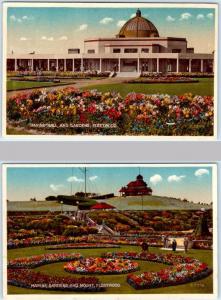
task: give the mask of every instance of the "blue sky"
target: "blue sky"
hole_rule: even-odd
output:
[[[119,31],[122,25],[136,12],[136,8],[70,8],[52,7],[48,8],[24,7],[10,7],[8,10],[8,52],[14,51],[14,53],[27,53],[31,51],[35,51],[39,53],[66,53],[68,48],[78,47],[83,48],[83,39],[97,37],[114,37]],[[195,47],[197,52],[212,52],[214,49],[214,19],[215,10],[208,8],[153,8],[141,7],[142,15],[154,23],[158,30],[161,36],[187,37],[189,47]]]
[[[81,168],[77,167],[72,168],[68,167],[9,167],[7,170],[7,198],[11,201],[27,201],[35,196],[37,200],[43,200],[49,195],[65,194],[70,195],[72,188],[73,193],[84,190],[84,175]],[[140,173],[143,175],[144,179],[153,190],[153,195],[168,196],[182,198],[187,198],[189,201],[211,203],[212,199],[212,167],[198,166],[194,167],[163,167],[147,166],[140,168]],[[99,193],[113,193],[118,194],[119,189],[124,186],[129,182],[134,180],[139,173],[139,167],[88,167],[87,179],[88,191]]]

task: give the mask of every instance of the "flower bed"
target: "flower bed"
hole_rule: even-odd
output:
[[[214,77],[214,73],[202,72],[171,72],[163,75],[165,77],[178,77],[195,78],[212,78]],[[141,77],[150,78],[157,78],[162,76],[162,74],[163,73],[161,73],[143,72],[141,76]]]
[[[45,245],[53,245],[75,243],[85,243],[105,245],[107,244],[110,245],[140,245],[140,244],[143,239],[137,238],[130,239],[123,237],[112,238],[106,237],[99,237],[91,235],[87,235],[89,236],[77,237],[67,237],[63,236],[47,237],[41,238],[43,237],[38,237],[23,239],[9,239],[8,242],[8,249],[27,247]],[[161,237],[160,237],[156,239],[151,238],[147,238],[146,241],[149,245],[149,246],[158,247],[162,247],[163,243],[162,242]]]
[[[100,274],[104,275],[113,274],[122,274],[137,271],[139,268],[137,263],[132,261],[123,259],[115,258],[104,258],[96,257],[98,258],[89,257],[84,259],[83,259],[65,264],[64,269],[66,271],[71,273],[90,274]]]
[[[65,277],[59,276],[52,276],[40,273],[41,272],[34,272],[28,269],[20,269],[19,271],[15,269],[8,269],[8,284],[16,286],[23,288],[35,289],[52,290],[71,291],[84,292],[97,292],[105,290],[101,286],[98,279],[94,277],[87,277],[75,278],[72,276]]]
[[[75,243],[73,244],[65,244],[50,246],[46,247],[47,250],[67,249],[85,249],[102,248],[117,248],[121,247],[115,244],[96,243]]]
[[[191,94],[186,94],[181,96],[171,95],[147,95],[139,93],[130,93],[123,99],[119,94],[113,93],[107,93],[103,94],[96,91],[86,91],[82,92],[70,87],[62,90],[47,91],[43,90],[37,90],[20,94],[10,97],[7,103],[7,118],[10,126],[19,126],[27,130],[32,129],[45,133],[62,134],[72,134],[133,135],[213,135],[213,96],[195,96]]]
[[[193,240],[193,243],[192,248],[195,249],[208,250],[212,250],[213,248],[213,244],[212,240]]]
[[[191,78],[191,77],[172,76],[159,76],[157,77],[148,77],[144,78],[142,77],[137,79],[125,81],[125,83],[132,83],[136,84],[137,83],[146,84],[151,83],[149,84],[158,83],[168,83],[166,84],[173,83],[195,83],[199,82],[199,80]]]
[[[189,257],[185,257],[177,255],[169,254],[142,253],[130,252],[121,252],[117,253],[107,253],[102,256],[112,258],[117,258],[134,259],[148,261],[165,264],[171,266],[157,272],[145,272],[139,275],[133,274],[129,274],[127,277],[127,282],[136,289],[145,289],[156,288],[175,285],[183,284],[201,279],[206,277],[212,273],[212,270],[208,266],[208,265],[195,259]]]
[[[37,234],[37,231],[33,230],[28,230],[22,229],[24,230],[20,230],[19,232],[13,232],[8,234],[8,238],[11,239],[20,239],[32,237],[37,236],[38,232]]]
[[[22,239],[9,239],[7,245],[8,249],[18,248],[35,246],[46,245],[50,245],[64,243],[69,243],[75,240],[71,237],[59,236],[55,236],[53,237],[38,237]]]
[[[110,74],[110,72],[99,72],[101,73],[95,72],[78,72],[64,71],[66,72],[58,71],[42,71],[40,72],[41,76],[55,77],[58,78],[58,77],[67,78],[82,79],[86,79],[96,77],[108,77]],[[39,74],[39,72],[33,71],[10,71],[8,72],[7,73],[7,77],[18,77],[31,76],[35,76]]]
[[[78,253],[54,253],[52,254],[45,254],[34,256],[27,257],[14,259],[9,261],[8,264],[8,268],[17,268],[21,269],[26,268],[35,268],[43,265],[57,262],[61,262],[73,260],[82,258],[82,256]]]

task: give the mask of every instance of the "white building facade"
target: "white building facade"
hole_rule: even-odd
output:
[[[137,10],[136,16],[125,23],[116,37],[112,38],[101,38],[89,39],[84,41],[84,50],[82,54],[79,49],[69,49],[67,54],[63,55],[43,55],[34,53],[21,55],[13,54],[8,55],[7,60],[7,71],[14,71],[23,70],[30,71],[61,71],[78,72],[82,71],[115,72],[119,73],[128,72],[134,73],[149,72],[159,73],[178,72],[204,72],[213,73],[214,54],[202,53],[194,53],[194,48],[188,48],[186,38],[166,37],[160,37],[156,27],[148,20],[141,16],[141,11]]]

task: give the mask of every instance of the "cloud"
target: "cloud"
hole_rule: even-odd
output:
[[[16,15],[11,15],[10,18],[10,20],[15,21],[17,20],[15,16]]]
[[[30,40],[28,38],[24,37],[20,37],[20,41],[25,41]]]
[[[181,182],[182,180],[183,179],[187,176],[183,175],[179,175],[181,176],[174,175],[172,175],[167,178],[168,182]]]
[[[78,29],[79,31],[83,31],[87,29],[88,28],[88,24],[81,24]]]
[[[169,14],[166,18],[166,21],[170,22],[174,22],[175,20],[176,19],[171,16]]]
[[[213,19],[214,15],[213,13],[208,13],[207,16],[207,18],[212,19]]]
[[[204,19],[204,15],[202,14],[198,14],[196,17],[197,20],[201,20]]]
[[[84,182],[84,180],[75,176],[72,176],[66,179],[68,180],[66,181],[71,182]]]
[[[50,188],[55,192],[59,191],[62,187],[63,189],[63,185],[61,184],[56,185],[54,184],[50,184]]]
[[[96,176],[93,176],[89,177],[89,180],[92,181],[94,181],[99,177],[95,175]]]
[[[191,18],[193,16],[189,13],[188,12],[181,14],[180,19],[181,20],[187,20]]]
[[[61,40],[68,40],[67,36],[62,36],[58,39]]]
[[[198,169],[197,172],[196,170],[194,175],[197,177],[202,177],[204,175],[209,175],[209,170],[205,169]]]
[[[23,17],[22,15],[22,20],[29,21],[33,20],[35,18],[32,16],[28,16],[24,15]]]
[[[104,24],[105,25],[110,23],[113,22],[113,18],[109,17],[106,17],[102,19],[102,21],[101,19],[99,23]]]
[[[117,23],[117,25],[118,27],[122,27],[126,22],[126,20],[119,20]]]
[[[41,40],[54,41],[54,37],[49,37],[43,36],[42,35]]]
[[[162,182],[163,179],[162,179],[161,175],[157,174],[153,175],[151,178],[150,176],[150,181],[153,185],[157,185],[158,183]]]
[[[33,20],[33,17],[29,16],[31,17],[25,15],[19,18],[14,15],[11,15],[10,18],[11,21],[21,23],[24,21],[28,21]]]

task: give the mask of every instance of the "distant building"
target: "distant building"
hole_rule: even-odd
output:
[[[119,191],[122,197],[123,196],[131,196],[148,195],[152,195],[152,190],[143,179],[143,177],[142,175],[138,175],[136,178],[136,180],[128,183],[126,187],[122,187]]]
[[[141,72],[160,72],[164,73],[173,72],[213,72],[214,53],[195,53],[193,48],[188,48],[187,43],[187,39],[182,37],[162,37],[153,23],[141,15],[141,11],[138,9],[135,16],[126,22],[115,37],[99,38],[88,39],[84,41],[84,49],[81,54],[80,48],[72,48],[67,50],[67,54],[50,54],[42,54],[38,53],[22,54],[12,53],[7,56],[7,71],[15,71],[19,70],[24,71],[70,71],[75,72],[82,71],[115,72],[120,76],[127,74],[133,73],[138,76]]]

